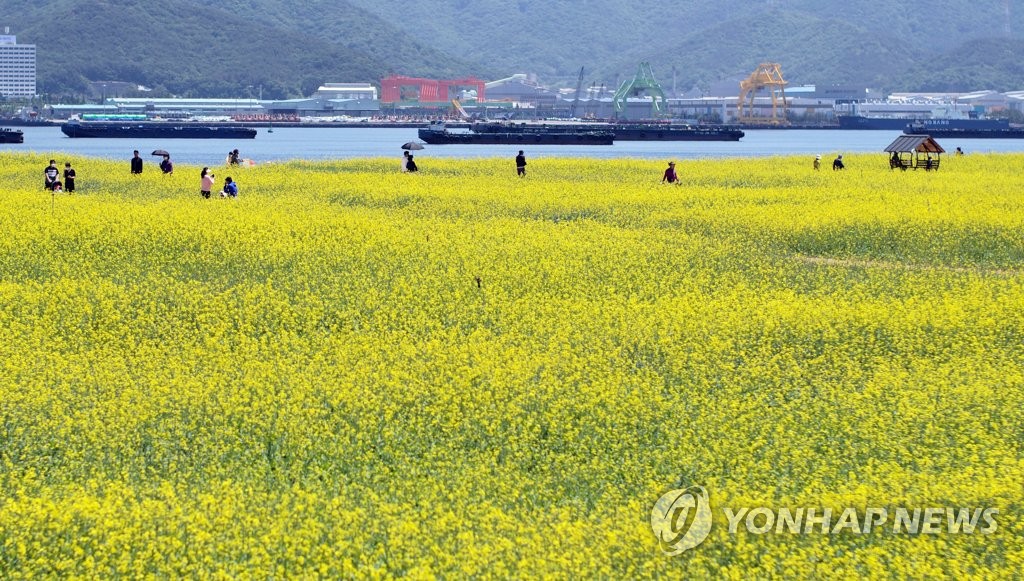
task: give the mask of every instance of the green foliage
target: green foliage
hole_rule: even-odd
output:
[[[37,44],[39,92],[85,92],[85,79],[130,81],[151,87],[164,86],[170,93],[198,97],[247,95],[248,87],[262,85],[267,99],[309,95],[320,83],[334,81],[378,81],[383,74],[396,69],[432,74],[451,74],[454,61],[414,42],[396,43],[390,41],[403,36],[381,20],[341,3],[317,3],[294,7],[274,2],[235,3],[228,6],[207,5],[186,1],[117,4],[88,0],[65,0],[27,9],[12,0],[0,0],[0,7],[22,43]]]
[[[952,91],[964,87],[1002,91],[1020,89],[1020,79],[1024,78],[1024,65],[1019,58],[1024,52],[1024,40],[986,39],[967,43],[951,53],[939,55],[935,58],[915,62],[913,67],[906,73],[906,83],[912,90],[927,91]]]
[[[470,55],[505,72],[536,72],[546,80],[556,79],[564,86],[575,86],[575,73],[581,65],[587,67],[587,82],[615,87],[643,61],[649,61],[664,85],[675,69],[678,89],[749,74],[760,61],[779,61],[788,80],[797,83],[854,83],[895,90],[911,90],[926,83],[956,86],[961,90],[977,88],[976,82],[1011,86],[1022,77],[1011,57],[995,59],[984,50],[964,50],[979,39],[1004,36],[1008,25],[1011,31],[1024,30],[1024,11],[1013,11],[1007,20],[1002,1],[989,0],[967,3],[932,3],[925,6],[904,5],[885,0],[866,0],[852,4],[835,0],[753,1],[728,5],[710,0],[691,0],[667,5],[647,0],[588,0],[570,3],[522,0],[511,4],[500,0],[427,0],[402,6],[403,18],[393,21],[414,38],[461,55]],[[349,0],[385,18],[394,8],[375,0]],[[926,71],[928,76],[913,82],[919,63],[939,61],[942,65]],[[946,79],[943,67],[956,64],[966,72]]]
[[[707,0],[690,0],[668,6],[648,0],[583,0],[576,2],[473,0],[426,0],[399,4],[365,0],[286,2],[282,0],[225,0],[211,5],[188,0],[147,3],[63,0],[28,6],[15,0],[0,0],[0,9],[21,41],[38,46],[40,92],[84,93],[88,80],[122,80],[165,89],[170,93],[195,96],[243,96],[250,86],[263,85],[265,98],[306,96],[320,83],[334,81],[376,81],[390,73],[435,77],[476,76],[493,79],[517,72],[537,73],[544,82],[573,87],[579,67],[586,67],[586,82],[615,87],[642,61],[650,61],[663,83],[674,75],[679,90],[748,74],[760,61],[778,61],[792,83],[858,84],[893,90],[964,90],[982,88],[1016,89],[1022,72],[1019,60],[1024,11],[1006,13],[1004,2],[934,3],[922,8],[879,0],[858,1],[856,12],[839,0],[751,1],[735,7]]]

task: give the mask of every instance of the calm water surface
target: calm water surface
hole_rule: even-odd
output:
[[[262,127],[253,140],[192,139],[112,139],[68,138],[56,127],[24,128],[25,144],[0,145],[0,151],[28,151],[50,154],[56,159],[69,155],[128,160],[136,148],[145,155],[156,149],[167,149],[175,162],[200,165],[222,165],[229,149],[239,148],[243,158],[251,158],[258,163],[302,159],[311,160],[401,156],[400,144],[417,140],[417,130],[413,128],[380,129],[376,128],[276,128],[271,132]],[[838,153],[857,153],[880,152],[900,133],[887,131],[817,130],[746,130],[746,136],[738,142],[647,142],[625,141],[609,146],[529,146],[525,148],[529,158],[547,157],[628,158],[651,160],[822,154],[826,160]],[[426,149],[416,152],[417,159],[440,158],[513,158],[519,145],[425,145]],[[938,139],[939,143],[951,153],[958,145],[968,152],[1024,152],[1024,139],[958,140]],[[157,161],[153,156],[144,155],[148,160]]]

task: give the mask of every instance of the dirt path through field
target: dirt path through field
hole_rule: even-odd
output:
[[[868,268],[897,269],[916,271],[940,271],[1009,277],[1021,275],[1024,271],[1017,269],[994,269],[915,264],[894,261],[863,259],[847,259],[797,254],[790,257],[795,260],[802,263],[832,266]]]

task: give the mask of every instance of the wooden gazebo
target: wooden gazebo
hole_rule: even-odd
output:
[[[889,154],[890,169],[900,168],[901,170],[912,169],[938,170],[940,163],[940,155],[946,151],[933,139],[928,135],[904,134],[895,139],[884,151]]]

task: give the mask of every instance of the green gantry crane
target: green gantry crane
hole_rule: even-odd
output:
[[[625,112],[627,97],[639,95],[643,91],[652,98],[652,118],[662,117],[668,113],[667,100],[661,85],[655,79],[649,62],[641,62],[637,72],[633,79],[623,82],[616,92],[613,98],[613,106],[616,118]]]
[[[578,77],[578,82],[576,87],[575,96],[573,101],[570,107],[569,116],[571,118],[575,118],[580,97],[580,91],[581,91],[584,73],[584,68],[581,66]]]

